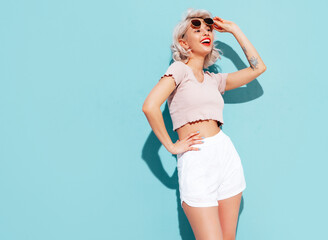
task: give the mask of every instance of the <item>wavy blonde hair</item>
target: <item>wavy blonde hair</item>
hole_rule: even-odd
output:
[[[172,52],[172,58],[176,61],[181,61],[185,63],[187,63],[189,59],[190,55],[190,50],[188,51],[183,48],[180,44],[178,40],[184,36],[187,30],[189,25],[190,19],[194,17],[205,18],[212,18],[212,16],[210,12],[206,10],[201,9],[197,10],[192,8],[188,8],[186,12],[183,16],[181,21],[175,26],[173,33],[173,41],[170,47]],[[220,52],[222,53],[222,51],[214,46],[214,44],[213,44],[212,51],[205,57],[204,64],[203,68],[207,68],[212,65],[218,60],[216,59],[221,59]],[[213,43],[214,42],[215,39],[213,39]]]

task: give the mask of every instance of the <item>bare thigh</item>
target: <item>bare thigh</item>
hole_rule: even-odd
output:
[[[222,240],[223,238],[222,233],[218,211],[218,206],[208,207],[194,207],[190,206],[183,201],[182,206],[190,224],[196,239],[197,240]]]
[[[231,240],[235,239],[236,233],[236,229],[239,213],[242,192],[234,196],[223,200],[219,200],[219,205],[218,209],[221,226],[224,239],[231,239]]]

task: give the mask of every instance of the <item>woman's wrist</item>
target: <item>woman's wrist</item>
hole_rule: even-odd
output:
[[[173,142],[172,144],[171,144],[166,148],[167,150],[168,151],[173,154],[174,154],[175,150],[174,152],[175,148],[175,146]]]
[[[242,32],[238,25],[237,24],[233,24],[231,32],[233,35],[238,35],[238,33]]]

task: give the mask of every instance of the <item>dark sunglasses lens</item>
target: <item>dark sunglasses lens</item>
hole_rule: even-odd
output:
[[[211,18],[205,18],[204,20],[206,24],[212,25],[214,22]]]
[[[196,20],[191,20],[191,22],[193,25],[193,26],[197,27],[201,26],[201,24],[200,20],[194,19]]]

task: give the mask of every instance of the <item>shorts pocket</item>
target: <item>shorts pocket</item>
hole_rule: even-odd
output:
[[[231,154],[231,160],[235,168],[236,167],[242,167],[241,159],[239,154],[232,141],[229,136],[229,142]]]
[[[184,168],[183,158],[181,156],[178,160],[177,166],[178,178],[179,188],[180,194],[180,196],[183,188],[183,184],[184,170],[185,166]]]

